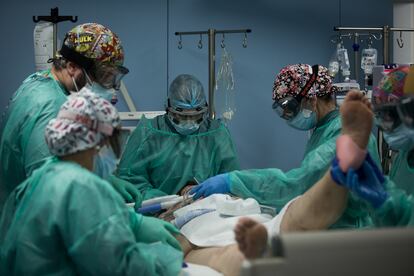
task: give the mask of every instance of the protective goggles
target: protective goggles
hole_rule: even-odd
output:
[[[94,74],[97,82],[103,87],[109,89],[114,88],[112,89],[119,90],[121,83],[122,78],[127,74],[130,73],[128,69],[122,66],[116,66],[118,67],[107,65],[99,65],[95,70]]]
[[[406,126],[413,129],[414,127],[414,97],[404,97],[397,103],[384,104],[380,106],[375,108],[375,118],[378,125],[381,129],[387,132],[390,132],[395,129],[403,123]]]
[[[282,118],[286,120],[290,120],[298,114],[301,109],[301,104],[302,100],[307,93],[314,84],[318,75],[319,65],[312,65],[312,73],[311,77],[297,96],[288,96],[284,98],[274,101],[272,107],[275,112]]]
[[[192,109],[186,109],[179,107],[172,107],[170,101],[170,99],[168,99],[167,104],[168,104],[167,109],[168,114],[169,114],[171,119],[177,124],[180,122],[187,121],[193,121],[199,123],[203,120],[205,115],[207,112],[207,104],[204,106],[200,106],[196,108]]]
[[[200,107],[196,109],[188,110],[184,110],[180,108],[175,108],[169,107],[167,110],[170,116],[174,123],[178,124],[182,122],[186,122],[190,121],[198,123],[201,123],[203,120],[207,111],[207,107]]]
[[[284,98],[274,102],[272,106],[273,110],[282,118],[286,120],[289,120],[293,118],[299,113],[300,109],[300,104],[302,100],[302,96],[293,97],[289,96],[289,97]]]

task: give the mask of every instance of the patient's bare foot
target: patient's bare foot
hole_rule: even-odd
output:
[[[350,136],[355,143],[362,149],[366,148],[369,140],[369,136],[372,128],[373,122],[373,115],[371,103],[369,101],[361,92],[355,90],[348,93],[340,109],[341,116],[342,122],[342,134],[346,134]]]
[[[245,256],[247,258],[251,259],[260,257],[263,253],[266,248],[267,240],[267,230],[262,224],[255,221],[249,218],[244,217],[239,220],[234,230],[235,234],[235,238],[238,244],[239,249]]]

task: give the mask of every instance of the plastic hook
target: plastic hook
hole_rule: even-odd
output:
[[[243,43],[242,44],[243,48],[247,48],[247,32],[245,32],[244,35]]]
[[[201,49],[202,49],[203,45],[202,40],[202,34],[200,34],[200,39],[198,43],[198,48]]]
[[[181,50],[183,46],[182,43],[182,36],[180,33],[179,38],[178,45],[178,49],[180,49]]]
[[[368,48],[371,48],[373,43],[372,39],[373,35],[370,33],[368,37]]]
[[[404,46],[404,42],[402,38],[402,31],[400,31],[400,33],[399,38],[396,39],[397,43],[399,47],[399,48],[403,48]]]

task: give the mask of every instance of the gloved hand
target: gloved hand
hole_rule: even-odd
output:
[[[356,194],[361,198],[371,203],[374,208],[378,208],[384,203],[388,196],[387,192],[385,190],[384,185],[385,179],[376,164],[368,154],[361,167],[356,170],[350,168],[347,173],[342,172],[338,164],[338,160],[335,158],[332,163],[331,172],[331,176],[335,182],[347,188]]]
[[[191,189],[190,194],[194,194],[194,199],[197,199],[201,197],[207,197],[213,194],[218,193],[225,194],[230,192],[230,180],[228,172],[223,174],[220,174],[209,178],[200,184],[195,187]]]
[[[108,180],[119,194],[120,194],[127,203],[130,203],[135,202],[135,207],[140,207],[143,200],[143,197],[140,192],[138,188],[129,182],[113,175],[110,175]]]
[[[136,235],[139,242],[151,243],[159,241],[166,243],[178,250],[181,251],[181,247],[178,241],[173,235],[176,235],[180,234],[179,230],[170,223],[153,217],[142,216],[142,221],[140,226]]]
[[[177,194],[181,196],[182,196],[188,193],[193,188],[198,185],[196,183],[194,184],[190,182],[187,182],[187,183]]]

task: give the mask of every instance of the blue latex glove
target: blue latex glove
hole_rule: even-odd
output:
[[[220,174],[209,178],[200,184],[196,186],[190,190],[190,194],[194,194],[194,199],[197,199],[201,197],[207,197],[211,195],[216,193],[225,194],[230,192],[230,180],[228,172],[223,174]]]
[[[356,194],[361,198],[371,203],[374,208],[378,208],[384,203],[388,196],[385,190],[384,185],[385,179],[380,170],[372,159],[369,154],[368,154],[364,162],[360,168],[356,170],[350,168],[346,174],[342,172],[338,164],[338,160],[335,158],[332,163],[331,172],[330,170],[331,176],[335,182],[347,188]]]
[[[170,223],[167,222],[160,219],[155,218],[151,217],[143,216],[141,225],[137,234],[137,240],[141,242],[150,243],[160,241],[168,244],[181,252],[181,247],[174,235],[178,235],[180,234],[179,230]]]

